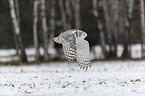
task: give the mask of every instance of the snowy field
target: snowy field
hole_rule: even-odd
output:
[[[52,63],[37,65],[30,65],[24,66],[26,65],[16,66],[0,66],[0,96],[145,96],[145,61],[100,61],[96,62],[92,62],[92,68],[86,71],[82,70],[80,70],[77,64],[78,63],[74,63],[68,64],[64,62]]]

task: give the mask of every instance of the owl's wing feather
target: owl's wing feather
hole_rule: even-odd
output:
[[[87,70],[89,66],[90,67],[91,67],[91,63],[90,56],[89,44],[88,41],[87,41],[83,39],[78,39],[76,40],[77,50],[77,61],[79,64],[81,69],[82,68]]]
[[[67,60],[69,62],[75,61],[76,55],[76,45],[75,38],[73,34],[68,35],[64,34],[63,33],[61,37],[63,48],[64,53]]]
[[[59,37],[55,37],[53,40],[57,43],[61,44],[61,40],[60,42]]]

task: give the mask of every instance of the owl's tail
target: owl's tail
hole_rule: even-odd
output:
[[[59,37],[55,37],[53,40],[57,43],[61,44],[61,40],[60,42]]]

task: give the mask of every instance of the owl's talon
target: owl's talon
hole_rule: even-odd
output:
[[[83,71],[85,68],[85,66],[83,66]]]
[[[88,68],[88,66],[86,66],[86,71]]]
[[[83,65],[80,65],[80,69],[84,68],[83,67]]]

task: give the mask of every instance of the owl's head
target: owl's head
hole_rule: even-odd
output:
[[[78,38],[83,39],[87,37],[87,33],[81,30],[77,30],[73,32],[76,36],[76,38]]]
[[[87,33],[85,32],[83,32],[80,37],[85,38],[87,37]]]

